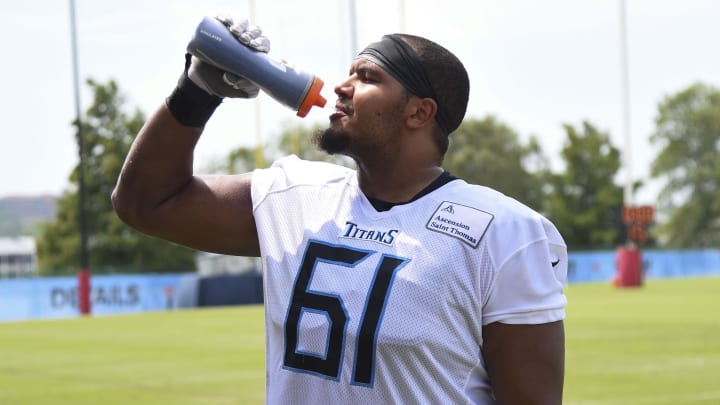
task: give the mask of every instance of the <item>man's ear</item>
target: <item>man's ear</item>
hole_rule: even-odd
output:
[[[416,129],[421,128],[427,125],[434,125],[434,121],[437,111],[437,104],[432,98],[425,98],[413,97],[408,103],[409,111],[409,115],[405,121],[409,128]]]

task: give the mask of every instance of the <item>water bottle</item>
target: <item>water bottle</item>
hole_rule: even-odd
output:
[[[194,35],[186,48],[189,53],[204,61],[236,75],[248,79],[278,102],[298,112],[296,116],[305,117],[313,106],[325,107],[326,100],[319,94],[324,84],[322,80],[312,74],[304,72],[282,61],[273,59],[265,53],[255,51],[239,42],[223,23],[212,17],[205,17],[198,26]]]

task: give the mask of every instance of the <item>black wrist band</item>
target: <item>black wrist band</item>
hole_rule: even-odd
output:
[[[199,87],[188,78],[187,73],[190,62],[190,54],[186,55],[186,68],[177,86],[171,94],[166,100],[166,104],[174,118],[179,121],[182,125],[194,127],[203,127],[207,122],[215,110],[222,103],[222,98],[208,93]]]

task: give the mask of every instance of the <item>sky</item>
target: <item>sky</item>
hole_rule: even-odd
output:
[[[325,83],[322,94],[334,105],[333,86],[346,77],[351,59],[362,47],[388,33],[403,32],[424,36],[445,46],[463,61],[472,82],[467,117],[481,119],[491,114],[515,130],[523,142],[536,135],[553,168],[561,165],[560,151],[565,141],[564,124],[579,127],[585,120],[609,135],[614,146],[629,151],[630,165],[622,168],[617,180],[646,179],[659,146],[650,143],[658,105],[663,99],[699,82],[720,88],[720,55],[716,44],[720,34],[720,0],[441,0],[356,0],[356,36],[351,35],[350,0],[206,0],[133,0],[115,1],[75,0],[81,109],[84,113],[92,101],[84,79],[91,78],[102,83],[115,79],[125,97],[127,112],[137,108],[149,116],[172,90],[183,68],[185,48],[202,17],[222,13],[237,17],[251,17],[271,41],[271,55],[285,59],[321,78]],[[0,196],[58,195],[71,187],[68,178],[78,158],[73,121],[76,115],[71,50],[70,1],[36,0],[6,4],[0,17],[0,35],[5,53],[2,63],[3,93],[0,109],[5,130],[0,134]],[[272,139],[286,127],[327,122],[331,110],[315,108],[303,119],[263,94],[256,101],[226,100],[210,120],[196,150],[195,165],[199,171],[234,148]],[[663,180],[653,180],[633,197],[636,204],[653,204]],[[625,5],[628,58],[624,65],[621,50],[621,4]],[[623,87],[623,66],[627,66],[628,87]],[[623,88],[628,90],[629,105],[624,104]],[[630,114],[626,122],[623,117],[626,106]]]

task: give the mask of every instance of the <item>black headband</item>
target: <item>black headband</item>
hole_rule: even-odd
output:
[[[447,135],[449,134],[448,115],[443,105],[440,104],[419,58],[413,49],[397,34],[384,35],[380,41],[369,45],[357,55],[381,67],[397,80],[410,92],[419,97],[433,99],[437,105],[437,113],[435,119],[442,131]]]

